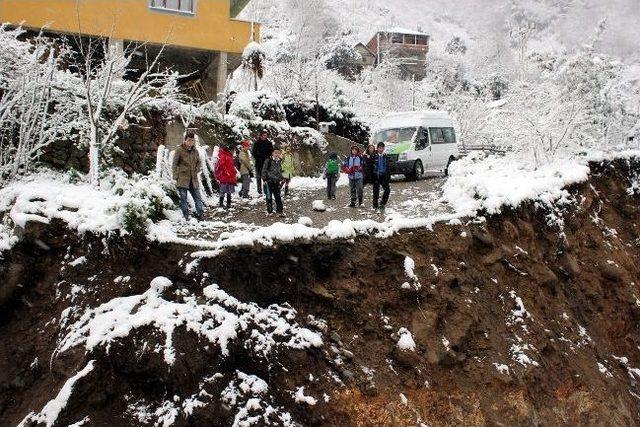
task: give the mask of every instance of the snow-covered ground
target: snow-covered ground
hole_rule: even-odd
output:
[[[441,187],[437,186],[428,193],[420,192],[419,187],[408,187],[396,197],[401,199],[397,207],[375,217],[370,209],[359,217],[352,217],[353,210],[329,208],[324,212],[313,212],[313,202],[326,184],[321,178],[295,178],[292,183],[292,189],[300,204],[307,207],[307,211],[299,211],[286,220],[273,219],[264,223],[236,221],[232,215],[208,222],[186,224],[159,185],[154,185],[152,177],[146,177],[128,185],[118,184],[102,188],[70,183],[65,175],[42,172],[13,183],[0,190],[0,213],[2,220],[0,230],[0,249],[8,249],[18,241],[13,231],[14,227],[22,227],[29,221],[48,223],[55,218],[64,221],[70,229],[101,234],[116,232],[123,233],[128,212],[134,207],[147,207],[151,195],[173,207],[164,211],[167,219],[156,222],[146,220],[147,236],[150,240],[191,245],[200,249],[194,256],[214,256],[225,248],[236,246],[268,245],[300,239],[350,239],[362,234],[385,238],[406,228],[431,227],[435,222],[447,221],[455,223],[466,217],[476,216],[478,212],[499,213],[504,206],[514,207],[527,200],[535,200],[548,204],[565,198],[568,194],[565,188],[569,185],[585,181],[589,174],[588,161],[640,156],[640,148],[627,148],[581,156],[549,163],[536,169],[529,162],[514,155],[485,157],[481,155],[468,156],[453,164],[448,178]],[[255,197],[244,204],[244,209],[255,209],[255,215],[262,216],[263,201]],[[314,215],[323,215],[323,223],[297,220]],[[425,204],[446,206],[446,210],[423,210]],[[342,187],[347,183],[344,176],[338,184]]]

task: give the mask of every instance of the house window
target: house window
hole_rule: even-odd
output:
[[[416,44],[416,36],[414,35],[405,34],[404,37],[404,44],[408,44],[412,45]]]
[[[391,34],[391,43],[396,44],[403,44],[403,34],[402,34],[395,33]]]
[[[416,44],[421,45],[427,45],[428,43],[428,36],[420,35],[419,34],[416,38]]]
[[[153,9],[176,12],[194,14],[195,10],[194,6],[195,0],[149,0],[149,7]]]

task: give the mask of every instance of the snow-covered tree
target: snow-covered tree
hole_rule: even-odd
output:
[[[259,80],[263,78],[266,59],[266,55],[260,44],[252,40],[245,48],[242,55],[242,64],[243,68],[251,72],[253,79],[253,90],[257,92]]]
[[[337,44],[329,54],[325,62],[327,68],[331,70],[335,70],[342,76],[347,79],[352,80],[358,75],[359,75],[363,68],[361,64],[362,58],[359,52],[350,45],[342,41],[341,43]]]
[[[454,36],[447,44],[445,48],[445,52],[452,55],[462,55],[466,54],[468,48],[462,38],[458,36]]]
[[[128,116],[142,107],[160,99],[169,100],[178,97],[177,73],[159,69],[158,64],[164,48],[151,58],[145,55],[145,46],[132,45],[126,49],[120,49],[105,41],[91,40],[87,41],[79,40],[81,59],[81,76],[84,92],[85,110],[89,124],[89,160],[90,168],[89,175],[91,183],[95,185],[99,184],[101,169],[101,151],[113,142],[119,129],[126,125]],[[141,69],[134,69],[131,65],[131,60],[141,52],[146,59],[146,65]],[[134,70],[140,74],[134,77]]]
[[[73,130],[73,125],[80,126],[77,106],[72,96],[68,97],[63,87],[73,82],[73,76],[60,70],[61,62],[68,59],[68,51],[65,45],[40,35],[29,41],[19,40],[25,31],[20,28],[10,29],[5,25],[0,25],[0,181],[14,179],[20,174],[28,171],[41,154],[43,149],[59,138],[68,137]]]

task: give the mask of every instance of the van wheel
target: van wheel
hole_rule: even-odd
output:
[[[447,176],[449,175],[448,171],[451,163],[456,160],[455,157],[451,156],[448,161],[447,165],[444,171],[444,175]]]
[[[421,161],[419,160],[414,163],[414,165],[412,175],[412,179],[416,181],[417,181],[423,178],[424,173],[424,169]]]

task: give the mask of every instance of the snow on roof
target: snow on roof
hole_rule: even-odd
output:
[[[377,34],[382,33],[390,34],[391,33],[396,33],[410,35],[425,36],[430,37],[430,35],[426,33],[415,30],[405,28],[397,27],[386,29],[381,30],[377,30],[372,33],[368,33],[372,35],[366,39],[371,40],[376,37]]]
[[[400,128],[404,127],[417,126],[421,121],[438,119],[439,120],[452,120],[446,111],[432,110],[424,110],[422,111],[400,112],[388,114],[380,120],[375,129],[390,128]]]
[[[414,30],[399,27],[396,27],[385,30],[380,32],[393,33],[398,33],[412,35],[420,35],[429,36],[428,34],[420,31]]]
[[[386,114],[385,118],[401,117],[430,118],[446,118],[446,119],[450,118],[448,112],[441,110],[421,110],[419,111],[397,112]]]

